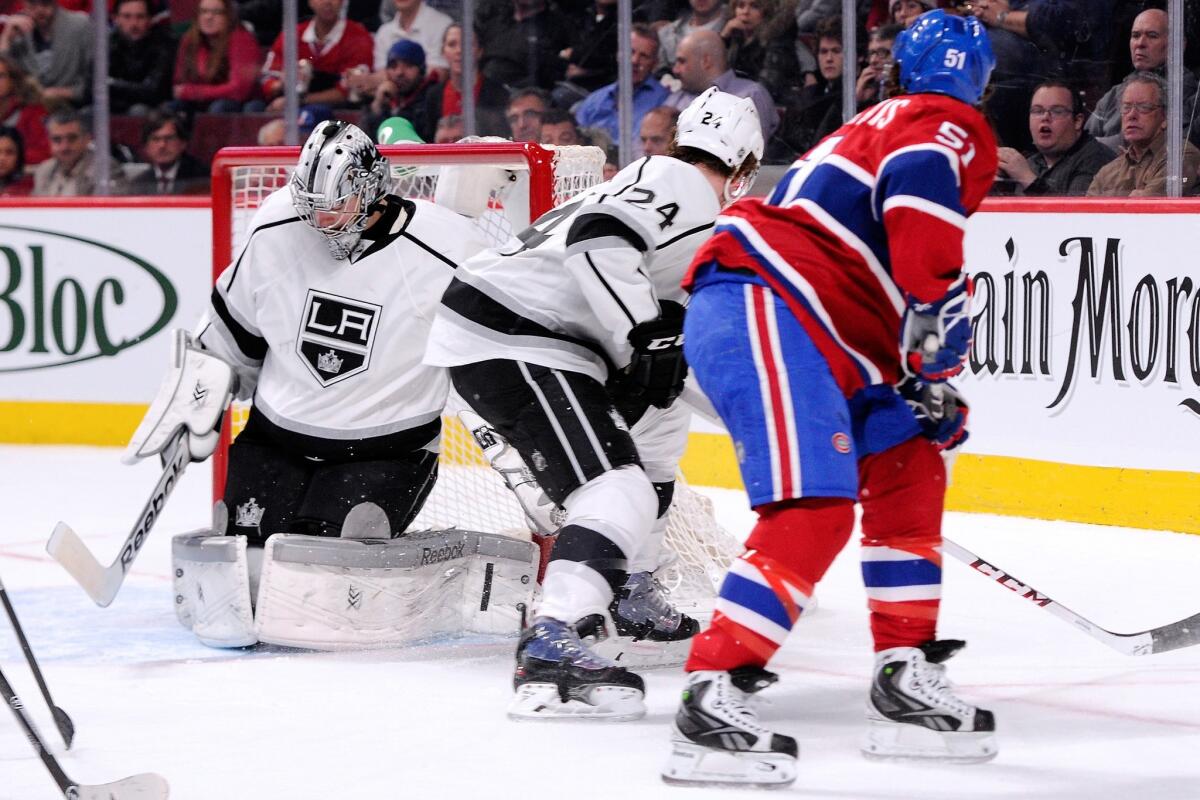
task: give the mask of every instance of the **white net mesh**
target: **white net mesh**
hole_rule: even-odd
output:
[[[468,431],[456,416],[463,402],[453,395],[443,418],[443,437],[438,480],[427,502],[410,529],[462,528],[471,530],[528,534],[528,526],[520,506],[488,463]],[[727,565],[743,551],[741,544],[718,525],[709,500],[689,489],[680,475],[669,517],[665,555],[670,564],[657,574],[678,605],[697,612],[709,609]],[[233,253],[241,247],[254,211],[270,193],[286,185],[292,166],[251,163],[230,166],[232,194],[225,202],[231,219]],[[500,244],[532,221],[529,198],[530,167],[505,162],[511,180],[489,193],[486,210],[475,219],[491,243]],[[558,205],[601,180],[604,153],[596,147],[563,147],[553,149],[553,204]],[[442,165],[405,163],[403,151],[390,150],[392,182],[388,191],[403,196],[434,201]],[[231,417],[234,437],[242,429],[249,411],[249,404],[235,404]],[[221,199],[213,198],[220,214]]]

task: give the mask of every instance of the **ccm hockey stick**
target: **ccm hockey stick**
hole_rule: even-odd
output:
[[[47,544],[47,552],[65,568],[98,606],[106,607],[110,605],[122,586],[125,576],[142,547],[152,527],[159,517],[168,498],[178,484],[191,458],[186,427],[182,425],[167,448],[163,471],[153,491],[145,504],[114,562],[106,568],[102,566],[75,532],[65,522],[59,522]]]
[[[971,568],[1118,652],[1134,656],[1150,655],[1200,644],[1200,613],[1170,624],[1145,631],[1132,633],[1117,633],[1103,628],[1053,600],[1035,588],[1022,582],[1008,572],[985,560],[958,544],[943,537],[943,550]]]
[[[0,599],[10,620],[31,671],[48,706],[67,748],[71,747],[75,731],[73,722],[63,709],[54,704],[47,685],[17,617],[2,581],[0,581]]]
[[[27,715],[23,705],[4,675],[0,671],[0,695],[11,708],[26,736],[67,800],[166,800],[169,795],[168,784],[162,776],[152,773],[144,773],[101,785],[88,785],[78,783],[65,774],[58,762],[45,746],[31,720]]]

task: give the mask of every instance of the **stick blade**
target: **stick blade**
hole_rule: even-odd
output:
[[[73,722],[69,716],[61,707],[53,706],[51,711],[57,727],[64,741],[66,748],[70,750],[75,734],[75,728]]]
[[[79,800],[166,800],[169,796],[169,785],[163,777],[154,773],[143,773],[114,782],[101,785],[77,785],[68,790],[68,797],[75,797]],[[77,793],[74,795],[69,794],[73,789]]]
[[[112,584],[108,572],[95,558],[77,534],[66,523],[59,521],[46,545],[47,552],[62,565],[98,606],[105,607],[110,605],[120,587],[120,583]]]

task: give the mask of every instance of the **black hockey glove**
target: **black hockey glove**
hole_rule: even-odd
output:
[[[648,405],[666,409],[682,393],[688,369],[683,350],[683,332],[684,306],[670,301],[662,301],[660,317],[632,327],[628,337],[634,351],[629,364],[610,379],[609,389],[626,419],[632,425],[634,421],[630,416],[641,417],[641,412],[635,415],[625,412],[640,406],[643,412]]]

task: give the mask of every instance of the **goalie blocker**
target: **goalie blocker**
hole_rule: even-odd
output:
[[[219,535],[207,529],[174,537],[172,551],[177,618],[205,644],[214,647],[245,647],[258,642],[322,650],[401,646],[439,635],[462,633],[508,634],[516,632],[533,596],[538,559],[537,549],[530,541],[494,534],[452,529],[415,533],[396,539],[331,538],[279,533],[268,538],[265,548],[246,548],[246,537]],[[261,557],[261,573],[251,562]]]

